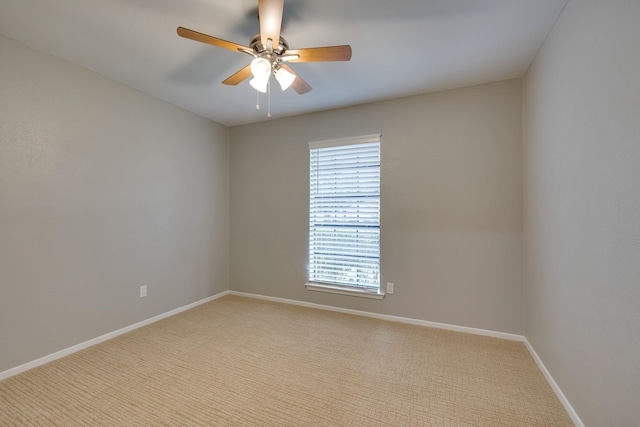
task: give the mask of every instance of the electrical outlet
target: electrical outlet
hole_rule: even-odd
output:
[[[394,292],[394,283],[387,283],[387,288],[386,293],[391,294],[395,293]]]
[[[142,285],[141,287],[140,285],[140,297],[146,297],[147,295],[147,287],[146,285]]]

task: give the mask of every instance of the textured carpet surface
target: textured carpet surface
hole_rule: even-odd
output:
[[[570,419],[522,343],[367,318],[234,296],[227,296],[0,382],[0,426],[143,426],[147,425],[192,426],[573,426]]]

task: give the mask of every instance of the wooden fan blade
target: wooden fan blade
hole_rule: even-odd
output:
[[[237,85],[246,79],[251,76],[251,65],[249,64],[222,82],[223,84],[230,85]]]
[[[240,49],[251,49],[245,46],[241,45],[218,38],[182,27],[177,27],[177,34],[182,37],[219,47],[237,52]]]
[[[284,69],[291,73],[295,75],[296,77],[291,86],[298,94],[303,94],[308,92],[312,89],[310,85],[305,81],[286,64],[279,65]]]
[[[267,40],[271,38],[273,48],[279,45],[284,5],[284,0],[259,0],[259,16],[261,43],[267,48]]]
[[[299,59],[292,59],[288,62],[312,62],[335,61],[349,61],[352,55],[352,51],[350,45],[343,45],[339,46],[333,46],[313,48],[306,48],[294,50],[287,50],[285,54],[288,55],[298,55]]]

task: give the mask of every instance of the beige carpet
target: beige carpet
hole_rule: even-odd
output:
[[[372,319],[239,297],[227,296],[32,370],[0,382],[0,426],[143,426],[147,425],[192,426],[573,426],[572,422],[522,343]]]

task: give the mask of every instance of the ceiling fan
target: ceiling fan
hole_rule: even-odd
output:
[[[177,34],[182,37],[230,50],[244,53],[254,57],[251,63],[226,79],[222,83],[228,85],[236,85],[253,75],[250,85],[260,92],[265,92],[272,72],[284,91],[291,86],[299,94],[304,94],[311,90],[311,86],[296,74],[286,63],[295,62],[350,61],[352,53],[351,47],[347,45],[290,50],[287,42],[280,34],[283,16],[284,0],[258,0],[258,7],[260,30],[260,34],[253,37],[248,47],[182,27],[177,27]]]

